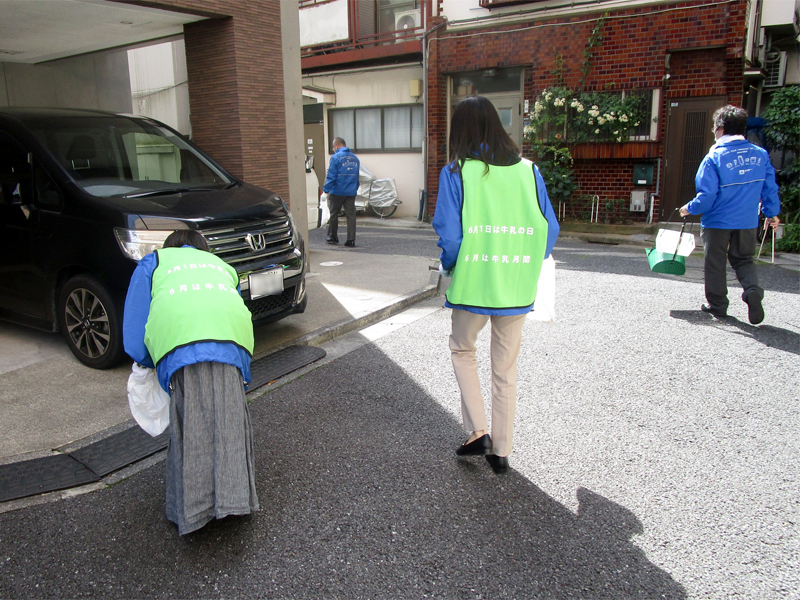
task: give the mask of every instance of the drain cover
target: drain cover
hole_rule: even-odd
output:
[[[129,465],[155,453],[167,447],[169,433],[169,429],[156,437],[152,437],[137,425],[126,430],[70,453],[70,455],[100,477]]]
[[[305,346],[295,345],[283,349],[252,362],[251,367],[251,382],[247,391],[251,391],[324,357],[326,353],[323,349],[313,346]]]
[[[99,480],[98,476],[83,465],[67,455],[54,455],[0,466],[0,503],[11,500],[91,483]]]

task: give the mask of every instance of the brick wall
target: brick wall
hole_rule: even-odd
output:
[[[635,163],[662,157],[666,108],[670,99],[692,97],[725,95],[730,103],[742,106],[742,74],[746,0],[734,0],[724,4],[709,2],[681,2],[610,12],[602,32],[602,43],[594,49],[592,67],[586,82],[586,90],[657,88],[662,89],[662,105],[659,111],[659,140],[645,144],[624,144],[618,149],[590,149],[588,153],[606,157],[575,160],[576,177],[581,187],[578,194],[598,194],[610,200],[624,201],[625,208],[618,213],[633,220],[644,220],[645,214],[627,212],[632,184],[632,170]],[[446,160],[446,87],[448,74],[494,67],[524,66],[523,98],[533,101],[543,89],[554,84],[553,70],[555,50],[563,57],[565,84],[576,89],[581,75],[582,52],[600,13],[546,21],[540,20],[458,32],[440,30],[432,35],[428,80],[429,158],[428,188],[429,214],[433,215],[438,187],[438,172]],[[669,80],[664,80],[666,55],[670,57]],[[481,35],[468,37],[464,33]]]
[[[168,0],[148,1],[126,0],[126,3],[203,15],[212,18],[186,25],[184,31],[187,61],[189,95],[193,141],[233,174],[252,184],[268,188],[289,199],[289,193],[283,79],[283,62],[280,30],[280,0],[261,0],[254,2],[231,0]]]

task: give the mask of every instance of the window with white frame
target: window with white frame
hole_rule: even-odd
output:
[[[343,138],[353,152],[407,152],[422,151],[423,106],[418,104],[392,106],[337,109],[329,110],[329,132],[331,141],[337,137]]]

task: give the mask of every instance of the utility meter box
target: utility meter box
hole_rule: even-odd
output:
[[[645,191],[633,190],[635,191],[631,191],[630,212],[644,212],[649,198],[649,192]]]
[[[651,163],[643,163],[641,164],[635,164],[633,168],[633,181],[634,185],[653,185],[654,165]]]

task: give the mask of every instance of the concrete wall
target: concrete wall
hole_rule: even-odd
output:
[[[131,112],[132,108],[127,53],[123,51],[109,51],[33,65],[14,63],[0,63],[0,106],[79,108],[97,109],[115,112]]]
[[[147,116],[165,123],[185,135],[191,137],[191,128],[189,114],[188,79],[183,39],[129,50],[128,57],[133,110],[134,114]]]
[[[419,80],[423,78],[423,71],[421,65],[396,68],[367,70],[329,75],[304,76],[303,81],[304,85],[314,85],[336,91],[336,105],[326,105],[325,119],[326,166],[329,162],[331,141],[329,137],[327,109],[421,103],[421,99],[410,96],[409,80]],[[358,154],[362,164],[378,178],[391,178],[395,180],[398,192],[398,196],[402,203],[398,208],[395,216],[417,216],[419,211],[419,190],[423,189],[425,173],[422,151],[418,152],[386,153],[374,153],[362,152]]]

